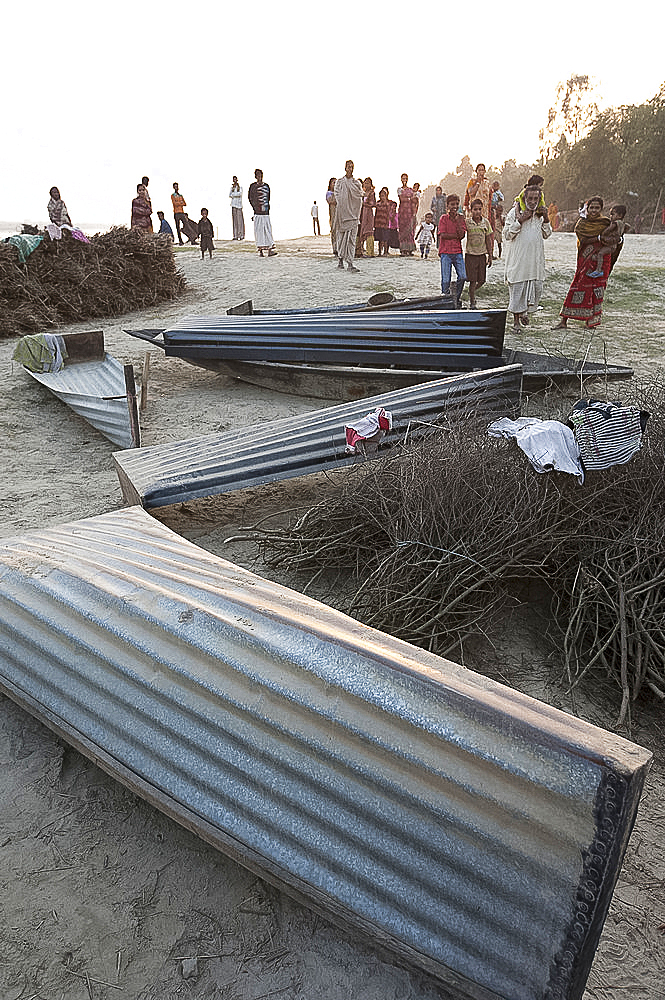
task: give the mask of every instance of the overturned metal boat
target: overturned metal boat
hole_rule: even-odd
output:
[[[140,443],[140,430],[132,365],[124,365],[104,350],[104,336],[101,330],[52,338],[62,341],[64,365],[59,371],[36,371],[24,365],[24,370],[33,378],[44,386],[115,445],[124,448],[138,447]],[[39,335],[20,338],[16,352],[24,342],[40,339]]]
[[[580,1000],[633,825],[651,754],[633,744],[352,619],[218,558],[174,534],[144,512],[136,507],[0,541],[0,689],[120,782],[211,844],[314,909],[437,978],[450,991],[473,1000]]]
[[[257,326],[231,327],[215,332],[215,318],[201,318],[201,330],[195,330],[196,320],[188,321],[185,329],[125,331],[129,334],[192,364],[275,391],[321,399],[352,400],[444,378],[463,371],[514,364],[523,366],[523,391],[531,393],[554,387],[562,389],[582,388],[585,380],[617,381],[631,378],[635,372],[628,366],[504,348],[505,310],[482,312],[446,310],[438,314],[439,333],[432,338],[427,319],[400,326],[401,320],[372,317],[375,338],[365,322],[362,329],[367,339],[362,343],[353,329],[347,340],[342,313],[331,317],[330,310],[310,311],[265,311],[244,313],[251,324],[253,316],[258,316]]]
[[[318,364],[425,367],[464,371],[490,367],[498,363],[502,353],[506,316],[506,310],[475,311],[438,309],[367,312],[279,313],[260,315],[189,316],[171,328],[160,331],[125,331],[164,349],[167,357],[178,357],[212,370],[219,370],[219,361],[263,361]]]
[[[458,410],[461,420],[464,415],[492,419],[501,415],[518,416],[520,411],[522,373],[519,365],[454,377],[345,404],[204,437],[116,453],[113,457],[125,500],[150,509],[349,465],[358,460],[346,453],[344,427],[378,407],[389,409],[393,417],[393,431],[381,441],[379,447],[386,448],[410,435],[418,435],[448,414]]]

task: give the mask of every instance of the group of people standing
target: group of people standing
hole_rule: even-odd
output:
[[[442,294],[451,296],[456,307],[461,308],[462,291],[468,279],[471,309],[476,307],[476,291],[485,283],[487,271],[506,241],[505,279],[509,290],[509,311],[513,313],[513,333],[529,325],[529,316],[538,309],[545,281],[544,241],[552,234],[557,212],[554,202],[547,208],[540,175],[531,176],[504,217],[504,198],[498,181],[488,182],[485,164],[479,163],[466,186],[462,208],[457,194],[445,195],[439,185],[417,233],[416,224],[421,196],[419,185],[409,186],[407,173],[402,175],[397,194],[400,203],[390,199],[388,189],[383,186],[377,201],[372,178],[354,179],[354,162],[347,160],[343,177],[330,179],[326,196],[329,209],[332,247],[339,267],[356,273],[355,258],[373,256],[376,243],[379,256],[388,255],[391,247],[398,248],[402,256],[413,256],[418,238],[422,257],[426,257],[436,235],[440,263]],[[575,228],[579,243],[576,272],[562,308],[558,328],[565,328],[568,319],[580,320],[591,329],[600,323],[605,286],[623,245],[625,206],[615,206],[609,218],[604,217],[601,197],[590,198]]]
[[[332,247],[340,269],[347,265],[348,270],[357,271],[353,260],[359,257],[373,257],[378,244],[378,256],[388,256],[391,248],[398,249],[401,256],[413,256],[418,246],[422,258],[426,259],[436,239],[441,260],[443,292],[448,294],[450,289],[451,267],[455,267],[457,278],[455,297],[458,301],[467,276],[461,242],[467,234],[467,222],[459,212],[460,200],[456,194],[446,197],[439,185],[419,227],[417,223],[422,195],[418,182],[410,186],[408,174],[402,174],[396,201],[390,198],[388,187],[382,187],[377,200],[371,176],[361,181],[353,177],[354,163],[350,160],[345,163],[345,175],[340,178],[331,177],[326,195],[329,210]],[[471,280],[471,305],[475,307],[475,290],[485,282],[485,267],[492,262],[495,236],[501,253],[503,213],[503,198],[498,181],[491,186],[486,178],[484,165],[480,164],[468,186],[465,201],[471,233],[467,239],[467,255],[473,268]]]
[[[345,176],[341,178],[330,177],[326,198],[328,206],[333,254],[342,261],[349,259],[340,253],[340,243],[344,244],[345,253],[349,248],[347,235],[355,222],[356,229],[353,258],[388,256],[391,249],[398,250],[401,256],[412,256],[416,250],[416,236],[422,235],[422,227],[416,234],[416,227],[422,193],[418,182],[410,185],[407,173],[401,175],[401,182],[396,192],[398,201],[390,198],[389,189],[384,186],[380,190],[377,198],[374,184],[371,177],[360,180],[353,178],[354,163],[348,160],[345,166]],[[427,225],[421,246],[431,245],[431,231]],[[338,193],[343,201],[341,212]],[[353,190],[352,203],[347,199]],[[348,215],[351,210],[354,214],[354,220]]]
[[[174,182],[171,197],[176,236],[161,210],[157,212],[160,225],[158,232],[178,241],[179,245],[184,245],[183,235],[189,244],[194,245],[199,241],[202,259],[207,251],[212,258],[214,229],[207,208],[202,208],[200,221],[196,224],[185,211],[187,203],[179,188],[178,182]],[[263,172],[257,168],[254,181],[249,187],[248,198],[253,210],[254,229],[257,248],[260,256],[273,256],[277,253],[272,235],[270,216],[270,189],[263,179]],[[147,233],[153,233],[152,204],[148,190],[149,178],[145,175],[137,186],[137,196],[132,200],[131,227]],[[245,226],[243,212],[243,190],[234,174],[229,192],[232,216],[233,240],[245,240]]]

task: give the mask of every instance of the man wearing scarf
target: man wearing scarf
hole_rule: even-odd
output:
[[[353,263],[355,255],[356,240],[363,200],[363,190],[360,181],[353,177],[354,163],[349,159],[345,165],[345,176],[337,179],[335,183],[334,194],[336,205],[335,227],[337,236],[338,268],[343,269],[346,260],[348,271],[359,272]]]
[[[552,231],[545,207],[539,207],[540,189],[534,185],[524,189],[525,207],[523,211],[516,202],[507,216],[503,236],[506,243],[505,268],[505,279],[509,288],[509,309],[514,315],[513,333],[520,333],[520,324],[526,327],[529,323],[529,314],[537,310],[544,287],[545,269],[544,240],[550,236]]]

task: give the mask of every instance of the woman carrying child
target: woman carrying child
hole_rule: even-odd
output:
[[[611,253],[602,253],[598,258],[597,251],[603,247],[603,232],[610,227],[610,219],[602,215],[604,202],[600,196],[594,196],[587,202],[586,217],[580,217],[575,226],[578,244],[578,251],[576,271],[560,313],[561,320],[553,329],[566,329],[568,319],[574,319],[585,323],[588,329],[600,326],[604,294],[611,267]]]

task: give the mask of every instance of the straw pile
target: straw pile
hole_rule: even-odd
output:
[[[95,236],[86,244],[65,235],[61,241],[51,241],[48,235],[23,265],[19,263],[17,250],[12,245],[0,243],[0,336],[6,337],[34,332],[77,320],[118,315],[174,298],[183,290],[185,280],[177,271],[170,241],[164,236],[142,235],[138,231],[119,227]]]
[[[426,440],[391,452],[386,458],[357,467],[343,479],[339,490],[306,512],[290,529],[255,532],[264,558],[269,564],[307,573],[308,583],[328,581],[336,593],[346,593],[342,609],[368,624],[444,655],[458,652],[466,637],[488,631],[494,618],[535,590],[549,594],[550,634],[565,682],[571,691],[584,680],[608,685],[617,694],[618,722],[630,725],[631,712],[641,691],[665,700],[665,382],[638,387],[633,401],[652,413],[641,451],[626,465],[588,474],[584,486],[566,474],[537,475],[514,444],[489,438],[485,423],[452,420]]]

